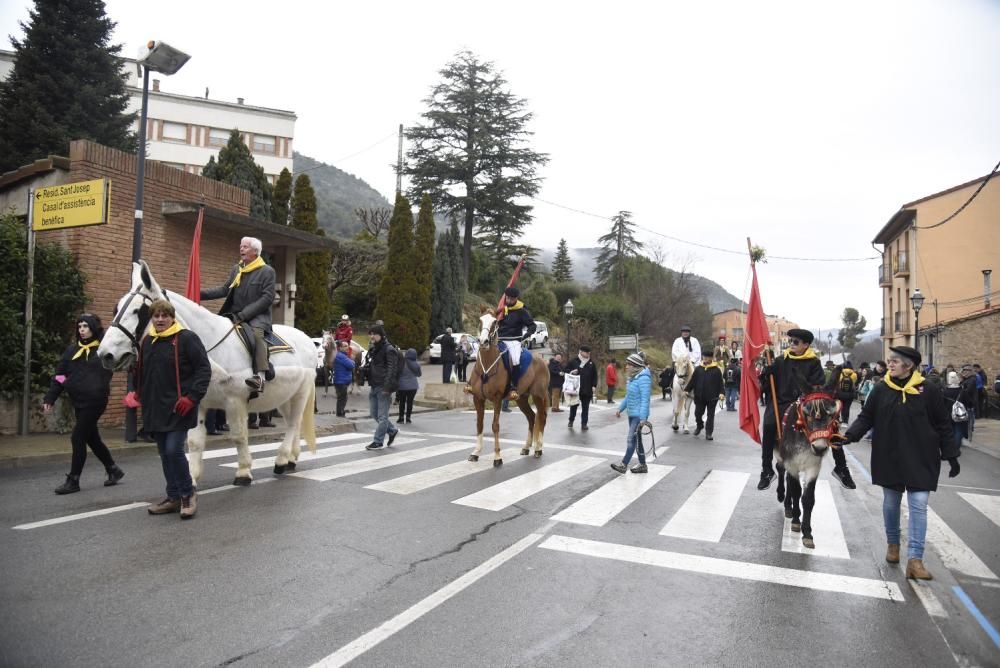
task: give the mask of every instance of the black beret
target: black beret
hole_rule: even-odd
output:
[[[898,346],[894,347],[890,347],[889,350],[911,361],[916,365],[920,364],[922,360],[922,356],[916,349],[906,346]]]
[[[579,347],[579,351],[589,353],[591,352],[591,347],[588,345],[580,345]]]
[[[788,330],[787,334],[789,338],[795,338],[806,343],[811,344],[814,340],[814,336],[812,332],[804,329],[795,328]]]
[[[520,292],[517,288],[512,286],[505,289],[504,294],[509,297],[514,299],[519,298]]]
[[[691,327],[687,325],[683,325],[680,329],[681,332],[687,331],[689,332],[691,331]]]

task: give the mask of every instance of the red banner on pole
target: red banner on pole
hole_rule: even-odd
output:
[[[525,263],[524,258],[520,258],[510,279],[506,287],[508,288],[514,286]],[[498,303],[496,311],[500,314],[499,316],[501,320],[503,316],[504,299],[504,295],[502,294]]]
[[[185,294],[188,299],[200,305],[200,293],[201,289],[200,272],[200,240],[204,216],[204,207],[200,207],[196,227],[194,233],[191,252],[189,259],[186,290]]]
[[[740,389],[739,414],[740,428],[758,443],[761,443],[760,428],[761,422],[759,402],[762,394],[755,362],[770,342],[770,336],[761,301],[755,265],[751,261],[752,285],[744,334]]]

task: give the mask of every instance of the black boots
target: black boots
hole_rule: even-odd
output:
[[[79,480],[79,475],[67,474],[65,482],[54,490],[56,494],[61,494],[59,495],[74,493],[80,491]]]
[[[113,465],[107,469],[107,479],[104,483],[104,486],[112,486],[117,484],[125,475],[123,471],[117,465]]]

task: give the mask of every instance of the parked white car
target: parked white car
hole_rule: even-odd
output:
[[[440,341],[444,334],[441,334],[433,339],[429,347],[429,360],[431,364],[436,364],[440,363],[441,349]],[[466,333],[453,333],[452,335],[457,345],[461,339],[462,336],[466,336],[469,341],[474,341],[478,338],[474,335]]]
[[[549,334],[546,323],[542,321],[536,320],[535,322],[537,327],[535,332],[529,338],[527,342],[528,349],[532,349],[536,347],[543,347],[547,346],[549,338]]]

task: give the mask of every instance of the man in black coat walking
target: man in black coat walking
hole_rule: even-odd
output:
[[[741,371],[739,361],[736,357],[731,357],[727,366],[723,373],[724,380],[726,411],[736,411],[736,403],[739,397],[739,393],[741,378]]]
[[[693,436],[698,436],[704,428],[706,433],[706,441],[713,441],[714,418],[717,405],[723,391],[723,376],[721,370],[715,361],[713,351],[707,349],[702,352],[702,363],[696,367],[684,389],[687,392],[694,392],[696,428]],[[707,418],[702,419],[707,409]]]
[[[580,375],[579,404],[570,406],[570,412],[568,424],[571,429],[573,427],[579,405],[581,416],[581,430],[588,431],[589,406],[592,401],[597,385],[598,376],[596,366],[590,358],[591,348],[583,344],[579,349],[577,358],[568,363],[564,370],[566,374]]]
[[[440,339],[440,356],[442,364],[442,383],[450,383],[452,371],[456,360],[456,342],[452,335],[453,331],[449,326]]]
[[[549,385],[551,412],[563,412],[560,407],[561,391],[564,380],[564,370],[562,362],[562,355],[557,353],[549,361],[549,368],[550,378]]]

